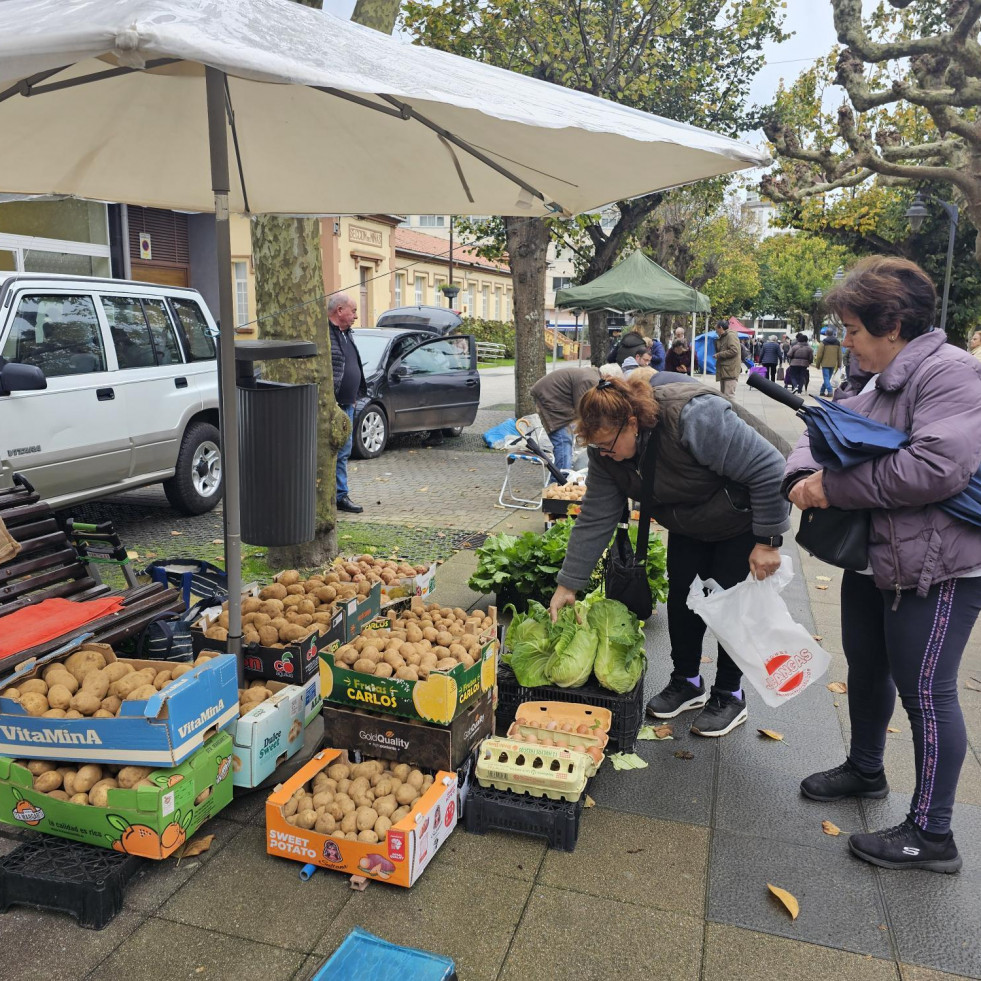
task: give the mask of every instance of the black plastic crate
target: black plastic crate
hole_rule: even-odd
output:
[[[468,832],[482,835],[492,830],[500,830],[545,838],[553,849],[572,852],[575,848],[585,801],[585,793],[575,803],[482,787],[474,780],[469,792],[465,817],[465,827]]]
[[[503,736],[515,718],[519,705],[527,701],[558,701],[579,704],[585,703],[608,709],[613,713],[607,752],[632,752],[636,746],[638,732],[644,721],[644,676],[630,693],[619,694],[602,687],[593,676],[580,688],[563,688],[556,686],[546,686],[527,688],[521,686],[508,666],[502,663],[498,671],[498,705],[496,713],[496,732]]]
[[[13,905],[24,905],[64,912],[74,916],[82,927],[99,930],[107,926],[122,908],[125,888],[128,882],[144,863],[143,859],[108,849],[104,849],[51,836],[42,836],[24,843],[0,860],[0,912],[6,912]]]

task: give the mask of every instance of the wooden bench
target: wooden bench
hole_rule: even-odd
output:
[[[504,344],[492,342],[478,341],[476,345],[478,362],[488,362],[505,358],[506,348]]]
[[[21,546],[20,554],[0,566],[0,632],[3,628],[3,616],[52,597],[80,601],[106,596],[124,596],[124,605],[118,612],[98,619],[65,635],[0,660],[0,673],[4,673],[28,657],[44,655],[56,649],[77,633],[92,632],[98,642],[114,644],[138,634],[154,618],[165,613],[182,611],[183,603],[180,593],[157,582],[118,590],[101,582],[78,552],[58,522],[51,508],[24,477],[15,473],[13,487],[0,489],[0,516],[11,535]]]

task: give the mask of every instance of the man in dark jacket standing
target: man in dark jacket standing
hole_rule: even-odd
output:
[[[740,373],[742,353],[740,342],[735,332],[729,330],[728,321],[720,320],[715,326],[717,338],[715,355],[716,363],[715,375],[723,395],[734,396],[736,389],[736,383]]]
[[[775,382],[777,366],[783,359],[783,354],[780,343],[772,339],[765,340],[761,346],[760,359],[760,363],[766,368],[766,376],[770,381]]]
[[[329,322],[334,393],[338,406],[346,413],[351,424],[351,430],[344,445],[338,452],[336,464],[336,505],[338,510],[353,513],[362,513],[363,507],[350,500],[347,475],[347,467],[353,444],[353,430],[355,405],[359,397],[366,394],[366,387],[359,353],[349,329],[357,318],[357,304],[345,293],[335,293],[330,296],[327,309]]]

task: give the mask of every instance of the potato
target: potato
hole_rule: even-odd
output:
[[[403,805],[412,805],[419,795],[418,789],[410,784],[406,783],[399,787],[395,794],[398,804]]]
[[[226,628],[215,625],[210,625],[205,631],[205,638],[212,639],[220,642],[227,640],[228,632]]]
[[[26,763],[26,767],[33,776],[37,776],[43,773],[57,770],[58,768],[56,763],[50,761],[40,760],[31,760]]]
[[[89,805],[89,797],[87,793],[77,792],[70,797],[70,802],[77,805]]]
[[[352,799],[345,794],[339,794],[335,796],[335,803],[339,805],[343,814],[351,813],[356,810],[356,805]]]
[[[93,669],[86,674],[82,679],[81,690],[92,694],[100,700],[105,698],[110,688],[111,683],[109,677],[103,670]]]
[[[157,694],[157,690],[152,683],[148,683],[137,688],[131,691],[125,696],[123,700],[147,700]]]
[[[87,793],[98,782],[102,780],[102,768],[97,764],[87,764],[80,767],[76,774],[74,782],[74,788],[77,793]]]
[[[347,794],[353,799],[364,794],[370,788],[370,779],[366,776],[358,775],[351,783],[347,789]]]
[[[317,833],[329,835],[334,833],[337,828],[337,823],[334,817],[328,813],[323,813],[318,818],[315,824],[314,829]]]
[[[151,773],[153,768],[146,766],[131,765],[122,767],[117,774],[116,778],[120,787],[128,789],[134,787]]]
[[[118,784],[116,780],[112,778],[105,778],[94,785],[89,792],[89,800],[92,805],[98,807],[109,807],[108,790],[117,788]]]
[[[76,678],[64,669],[63,665],[55,664],[45,678],[49,686],[60,685],[68,689],[71,694],[75,693],[79,687],[79,683]]]
[[[407,815],[408,815],[411,809],[408,805],[401,806],[392,814],[391,819],[394,825],[400,821]]]
[[[393,665],[383,662],[378,662],[374,667],[373,674],[378,677],[392,677],[394,673]]]
[[[391,768],[392,775],[397,778],[401,782],[405,783],[412,768],[408,764],[400,763]]]
[[[48,796],[60,800],[67,801],[70,799],[70,795],[63,790],[59,789],[55,789],[55,790],[48,792]]]
[[[309,794],[306,794],[298,800],[298,811],[311,810],[315,810],[313,799]]]
[[[304,809],[297,812],[296,820],[296,826],[305,830],[309,830],[313,829],[318,819],[316,811],[312,809]]]
[[[329,767],[327,771],[328,777],[338,782],[349,777],[350,771],[350,765],[342,763],[338,763]]]
[[[36,775],[33,782],[34,789],[46,794],[63,786],[63,780],[62,775],[55,770],[53,770]]]
[[[65,710],[61,709],[49,709],[42,714],[42,717],[53,718],[65,718],[67,714]]]
[[[298,806],[298,801],[294,798],[290,798],[284,806],[283,810],[284,816],[288,817],[296,813]]]
[[[43,679],[31,679],[31,680],[20,682],[18,686],[21,695],[32,693],[46,695],[48,689],[48,685]]]
[[[374,830],[379,840],[383,840],[388,831],[393,826],[390,817],[380,815],[374,826]]]
[[[117,696],[106,696],[101,703],[101,708],[109,712],[114,715],[118,712],[121,705],[121,699]]]
[[[424,777],[423,773],[417,769],[412,769],[406,778],[405,782],[416,788],[421,788]]]
[[[345,814],[341,820],[340,826],[342,831],[346,832],[357,832],[357,820],[354,810]]]
[[[373,804],[373,808],[380,817],[390,817],[398,807],[398,802],[395,794],[390,794],[383,796],[377,796]]]
[[[25,710],[30,716],[39,717],[43,715],[49,708],[46,696],[38,692],[27,692],[21,694],[20,703]]]
[[[276,577],[276,582],[282,586],[287,587],[299,583],[301,578],[299,572],[294,569],[281,571]]]
[[[130,693],[138,688],[152,684],[157,672],[152,668],[147,668],[127,675],[109,686],[108,693],[125,700]],[[105,697],[104,693],[101,697]]]
[[[84,649],[74,653],[67,658],[65,662],[66,669],[81,682],[87,674],[93,671],[100,670],[106,666],[106,659],[101,652],[89,649]]]
[[[47,695],[49,706],[54,709],[61,709],[66,710],[70,707],[73,693],[65,686],[59,683],[54,683],[49,689]]]
[[[340,804],[335,801],[325,807],[325,813],[331,815],[338,823],[343,817],[345,812],[340,805]]]
[[[191,664],[183,663],[174,666],[171,670],[172,679],[175,680],[182,676],[186,673],[193,670],[193,666]]]
[[[318,792],[314,794],[313,799],[314,808],[318,810],[333,802],[333,794],[325,792]]]
[[[357,840],[361,842],[376,844],[379,840],[378,836],[373,829],[363,829],[358,832]]]
[[[172,679],[172,673],[168,670],[158,672],[152,683],[156,690],[162,689],[165,684],[169,683]]]
[[[132,664],[117,661],[110,664],[105,667],[102,672],[109,680],[110,685],[111,684],[128,674],[133,673],[135,669]]]

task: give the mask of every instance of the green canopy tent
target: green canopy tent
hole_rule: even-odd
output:
[[[709,298],[676,278],[639,251],[634,251],[611,269],[588,283],[559,290],[556,294],[556,307],[595,311],[606,309],[647,313],[692,313],[694,338],[694,313],[710,313],[711,307]]]

